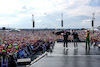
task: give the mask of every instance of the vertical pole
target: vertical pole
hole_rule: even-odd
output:
[[[61,26],[63,29],[63,12],[61,15]]]
[[[94,34],[94,19],[95,21],[94,14],[96,13],[93,13],[92,24],[93,32]]]
[[[34,33],[34,15],[32,13],[32,18],[33,28],[32,33]]]

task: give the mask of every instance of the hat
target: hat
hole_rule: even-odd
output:
[[[11,46],[11,44],[8,45]]]
[[[13,44],[16,45],[18,44]]]
[[[63,31],[68,31],[66,29]]]
[[[89,30],[86,31],[89,32]]]
[[[11,46],[8,46],[8,48],[11,48]]]
[[[2,52],[7,52],[4,50],[2,50]]]
[[[15,46],[16,49],[19,49],[17,48],[19,47]]]

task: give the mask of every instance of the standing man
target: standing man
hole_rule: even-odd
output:
[[[89,49],[90,49],[90,34],[88,30],[87,29],[86,38],[86,50],[87,48],[87,44]]]
[[[64,41],[64,48],[68,49],[68,43],[67,45],[68,41],[68,35],[70,35],[70,32],[67,32],[67,30],[64,30],[64,35],[63,33]]]
[[[77,42],[79,39],[78,34],[75,29],[73,33],[72,32],[74,44],[75,49],[76,48],[78,48]]]

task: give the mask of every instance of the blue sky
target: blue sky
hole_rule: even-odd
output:
[[[63,28],[91,28],[91,24],[92,14],[95,13],[95,27],[100,26],[100,0],[0,0],[0,27],[4,27],[5,25],[5,27],[18,28],[32,28],[32,14],[34,14],[35,26],[35,28],[61,28],[61,15],[63,12],[63,16],[64,26]]]

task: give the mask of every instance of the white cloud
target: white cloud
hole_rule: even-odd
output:
[[[68,0],[68,6],[77,6],[89,4],[91,1],[92,0]]]
[[[25,17],[32,17],[32,14],[24,13],[26,14],[17,14],[18,19]]]
[[[2,0],[0,3],[0,7],[1,5],[0,10],[1,8],[0,13],[5,13],[14,14],[15,13],[16,15],[16,12],[21,12],[22,11],[29,10],[27,12],[31,14],[33,14],[37,16],[44,16],[44,13],[50,14],[59,11],[57,12],[62,11],[63,12],[66,8],[67,10],[66,10],[68,14],[74,14],[72,15],[79,13],[81,13],[77,15],[82,15],[88,11],[90,11],[92,8],[93,7],[85,6],[83,5],[89,4],[91,0],[27,0],[29,1],[25,0],[21,1],[19,0],[13,1],[15,0]],[[68,7],[72,7],[73,6],[78,7],[73,9],[67,9]],[[88,7],[88,10],[87,9]]]
[[[38,20],[35,22],[42,22],[42,20]]]
[[[100,16],[100,14],[96,14],[99,12],[100,12],[100,6],[89,6],[89,4],[93,1],[91,0],[0,0],[0,17],[3,17],[0,20],[0,24],[7,24],[7,22],[11,24],[15,23],[13,22],[18,22],[18,23],[22,22],[20,20],[24,21],[24,18],[31,18],[33,13],[36,19],[37,18],[41,18],[44,16],[56,13],[58,13],[58,14],[62,12],[63,13],[66,15],[67,13],[67,17],[71,17],[84,16],[88,16],[92,18],[92,13],[96,12],[94,13],[96,13],[95,16]],[[14,15],[17,17],[12,18],[12,16],[9,16],[9,19],[5,19],[7,18],[7,15]],[[42,22],[42,19],[40,20],[36,20],[36,22]],[[60,19],[56,19],[56,23],[55,24],[59,21],[60,21]],[[98,3],[99,0],[95,0],[95,3]],[[55,27],[58,25],[52,25],[51,26]],[[81,23],[86,23],[85,21],[87,20],[85,20]],[[49,27],[51,25],[48,25],[48,22],[46,22]],[[30,20],[29,20],[30,22],[32,21]],[[4,16],[1,16],[2,15]],[[51,21],[52,23],[52,20]],[[44,25],[44,22],[43,23]]]
[[[44,15],[44,13],[50,14],[55,12],[64,10],[67,6],[66,7],[66,3],[63,2],[66,0],[34,0],[30,3],[25,5],[28,7],[33,9],[29,11],[31,12],[29,13],[32,13],[36,15],[40,16]]]
[[[61,19],[56,19],[56,21],[61,21]]]
[[[100,7],[94,7],[86,5],[83,5],[76,8],[72,9],[70,9],[66,10],[66,13],[72,16],[92,16],[92,13],[97,13],[95,12],[99,11]],[[98,13],[96,16],[100,16]]]
[[[22,6],[24,5],[17,0],[0,0],[0,13],[8,14],[12,14],[18,12],[16,11],[20,11]]]
[[[94,2],[95,4],[99,2],[99,0],[94,0]]]
[[[91,22],[93,20],[90,19],[86,19],[88,20],[84,20],[81,22],[85,24]]]
[[[37,17],[37,15],[40,16],[44,15],[44,13],[46,13],[50,14],[59,11],[57,12],[62,11],[63,12],[66,8],[66,10],[68,14],[74,14],[81,13],[77,15],[84,15],[82,14],[86,13],[85,16],[87,13],[87,11],[91,11],[92,12],[93,11],[95,7],[94,7],[92,11],[92,7],[87,6],[83,6],[90,3],[92,1],[90,0],[21,0],[23,1],[18,0],[14,1],[15,0],[0,0],[0,10],[1,8],[0,13],[10,13],[8,14],[12,13],[15,14],[13,13],[19,12],[24,10],[28,10],[28,13],[32,14],[32,13],[36,15]],[[71,9],[67,9],[69,7],[74,7],[74,6],[77,8]],[[98,9],[97,7],[96,9]]]

